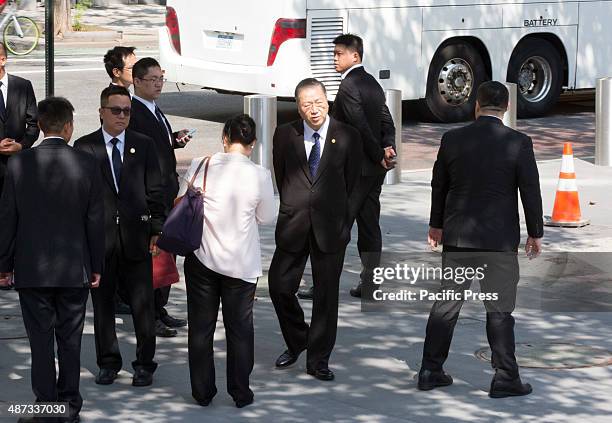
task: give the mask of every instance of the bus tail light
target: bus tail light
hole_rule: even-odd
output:
[[[279,49],[282,43],[290,39],[299,38],[306,38],[306,19],[287,19],[281,18],[276,21],[270,44],[267,66],[272,66],[276,58]]]
[[[172,7],[166,7],[166,26],[168,30],[174,50],[180,55],[181,53],[180,32],[177,15],[175,9]]]

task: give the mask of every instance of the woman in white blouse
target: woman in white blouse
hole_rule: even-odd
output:
[[[249,386],[249,378],[254,362],[254,345],[253,306],[257,279],[262,275],[260,242],[257,224],[273,222],[276,209],[270,171],[251,162],[250,158],[255,142],[255,122],[246,114],[229,119],[225,124],[222,135],[224,152],[211,156],[204,196],[204,229],[200,248],[186,257],[184,267],[187,291],[189,328],[188,341],[190,374],[193,398],[202,406],[207,406],[216,394],[215,373],[213,358],[213,340],[219,305],[221,300],[227,344],[227,389],[238,408],[253,403],[253,393]],[[187,186],[186,181],[190,181],[202,158],[193,160],[181,186],[179,195],[185,194]],[[193,183],[197,187],[202,187],[204,172],[203,166]]]

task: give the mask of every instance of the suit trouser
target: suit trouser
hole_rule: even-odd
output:
[[[69,402],[69,415],[74,418],[80,411],[83,401],[79,391],[81,342],[88,294],[88,288],[25,288],[18,290],[24,323],[29,339],[32,357],[31,378],[32,388],[38,402]],[[57,346],[59,369],[59,376],[56,382],[56,374],[54,344],[54,336]]]
[[[339,281],[343,266],[345,246],[335,253],[322,253],[311,230],[308,242],[302,251],[295,253],[276,247],[269,272],[269,286],[270,294],[288,350],[295,355],[307,349],[307,369],[312,370],[326,368],[335,343],[337,330]],[[313,307],[310,327],[305,321],[303,311],[296,296],[306,263],[309,255],[313,274]]]
[[[249,402],[253,397],[253,393],[249,386],[249,377],[254,367],[254,341],[253,308],[256,284],[223,275],[213,271],[202,264],[194,254],[186,256],[184,265],[187,291],[188,317],[189,324],[188,338],[189,363],[192,394],[197,401],[207,401],[213,398],[217,391],[215,383],[215,371],[213,353],[213,341],[220,300],[222,304],[222,310],[227,342],[227,364],[226,369],[227,391],[236,402]]]
[[[154,289],[155,318],[157,321],[163,316],[169,315],[165,307],[168,303],[171,285],[163,287]]]
[[[169,314],[165,308],[167,304],[169,299],[170,291],[172,284],[164,287],[158,288],[154,290],[155,315],[155,319],[158,320],[163,316],[167,316]],[[169,195],[169,196],[166,200],[166,216],[168,215],[173,206],[175,197],[176,197],[176,192],[178,192],[178,182],[177,180],[176,190],[172,189],[173,194]]]
[[[358,231],[357,245],[362,265],[362,270],[360,276],[361,283],[372,283],[374,268],[380,265],[382,245],[382,237],[379,223],[380,215],[380,196],[385,176],[385,174],[371,176],[361,175],[355,188],[349,200],[350,215],[356,219]]]
[[[516,253],[484,252],[478,250],[444,246],[442,267],[485,267],[484,279],[480,281],[481,292],[487,294],[497,294],[499,299],[492,301],[483,301],[486,309],[486,333],[492,353],[491,365],[496,371],[496,377],[512,381],[520,376],[515,356],[514,320],[512,313],[514,309],[519,275],[518,259]],[[464,299],[437,301],[433,304],[427,325],[422,364],[423,368],[435,371],[441,370],[448,356],[454,330]],[[471,281],[467,281],[459,286],[452,281],[442,283],[441,291],[451,289],[457,292],[462,292],[470,288]]]
[[[104,270],[99,288],[91,290],[94,313],[94,323],[97,363],[100,368],[106,368],[119,371],[122,367],[122,359],[117,338],[115,324],[115,306],[114,297],[118,284],[122,284],[127,292],[137,341],[136,358],[132,363],[134,369],[142,368],[152,373],[158,365],[153,361],[156,343],[154,320],[154,308],[152,278],[152,262],[150,256],[144,260],[135,261],[125,258],[119,245],[111,254],[106,257]]]

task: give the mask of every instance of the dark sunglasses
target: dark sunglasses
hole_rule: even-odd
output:
[[[131,111],[131,108],[127,107],[126,108],[114,107],[105,107],[107,106],[103,107],[102,108],[110,110],[112,114],[117,116],[121,114],[123,111],[123,113],[125,116],[129,116]]]

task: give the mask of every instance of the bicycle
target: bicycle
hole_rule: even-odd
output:
[[[40,31],[36,23],[31,18],[23,16],[16,16],[17,9],[14,5],[7,9],[5,14],[0,23],[0,31],[3,27],[3,36],[4,44],[9,52],[19,56],[26,55],[33,51],[38,46],[40,35]]]

